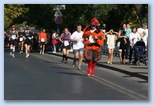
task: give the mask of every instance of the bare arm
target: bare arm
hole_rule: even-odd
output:
[[[59,36],[59,41],[63,43],[62,38],[63,34],[61,34],[60,38]]]

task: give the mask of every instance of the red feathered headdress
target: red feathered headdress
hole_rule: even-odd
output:
[[[95,18],[94,17],[91,21],[91,25],[95,25],[98,26],[99,25],[99,21]]]

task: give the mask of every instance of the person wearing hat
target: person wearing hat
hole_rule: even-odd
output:
[[[14,55],[17,42],[18,37],[18,33],[15,29],[15,27],[16,26],[12,25],[12,28],[10,32],[9,31],[10,43],[10,54],[13,58],[14,57],[16,56]]]
[[[98,27],[99,25],[99,21],[95,18],[92,19],[90,24],[84,28],[83,32],[84,46],[84,57],[87,62],[88,66],[87,73],[88,76],[94,76],[94,70],[96,63],[96,62],[100,60],[102,56],[101,50],[101,46],[105,45],[104,44],[104,34],[100,31]]]
[[[26,28],[24,34],[25,41],[24,42],[25,46],[26,58],[30,57],[29,56],[30,50],[32,43],[33,36],[29,29],[30,28]]]

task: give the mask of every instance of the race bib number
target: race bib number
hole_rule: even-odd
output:
[[[68,41],[64,41],[64,46],[68,46],[69,44],[69,42]]]
[[[23,41],[23,38],[19,38],[19,41]]]
[[[45,39],[43,38],[41,38],[41,42],[45,42]]]
[[[90,35],[89,38],[90,43],[95,43],[95,41],[92,35]]]
[[[16,35],[12,35],[12,39],[16,39]]]

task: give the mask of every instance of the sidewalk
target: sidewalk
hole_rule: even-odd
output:
[[[107,64],[107,62],[108,56],[106,55],[102,55],[102,57],[100,61],[98,61],[96,65],[103,68],[111,69],[111,70],[120,72],[131,76],[134,77],[142,78],[143,79],[148,80],[148,66],[147,66],[144,64],[140,63],[140,66],[134,65],[120,64],[120,62],[119,57],[114,57],[113,60],[113,64]],[[57,56],[61,56],[62,58],[62,54],[64,53],[60,52],[55,53],[49,52],[46,53]],[[68,59],[69,57],[69,59],[73,59],[74,56],[72,52],[70,52],[69,55]],[[83,61],[85,62],[84,59]]]

